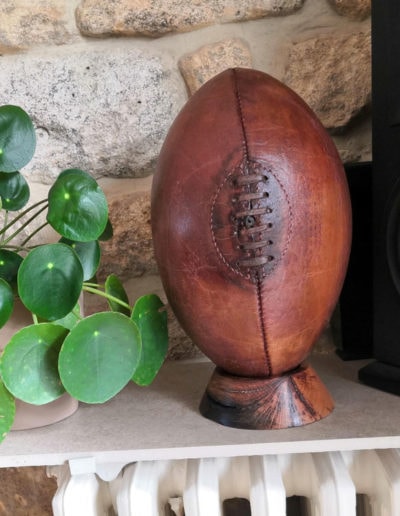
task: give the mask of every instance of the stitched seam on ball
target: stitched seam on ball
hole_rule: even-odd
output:
[[[248,143],[245,125],[245,121],[243,113],[242,104],[242,99],[240,95],[237,80],[237,71],[233,68],[233,76],[234,80],[235,94],[237,101],[238,113],[242,131],[243,139],[243,145],[244,157],[247,163],[249,160],[249,154]]]
[[[246,279],[250,278],[244,274],[239,270],[233,268],[225,258],[219,248],[216,240],[213,228],[213,216],[217,199],[221,190],[225,184],[230,178],[231,174],[228,174],[224,179],[224,180],[219,186],[213,200],[211,208],[210,219],[210,226],[213,245],[216,250],[218,255],[222,261],[231,271],[240,276]]]
[[[265,359],[267,370],[268,376],[273,374],[271,365],[271,361],[269,352],[268,347],[268,341],[266,327],[264,318],[264,314],[262,300],[262,294],[261,281],[259,277],[256,284],[257,292],[257,299],[259,318],[261,327],[261,331],[263,343]]]
[[[296,394],[297,395],[304,406],[308,411],[312,417],[316,417],[317,413],[316,412],[312,406],[306,399],[298,387],[296,383],[292,377],[289,377],[290,382]]]
[[[217,189],[212,202],[210,214],[210,226],[212,241],[218,255],[224,264],[234,273],[248,280],[251,279],[250,276],[231,266],[225,258],[220,250],[215,237],[213,226],[213,217],[217,200],[220,192],[233,175],[232,173],[227,173],[224,179]],[[275,179],[280,186],[285,195],[289,211],[289,222],[287,236],[282,252],[279,258],[270,269],[267,275],[270,275],[275,269],[281,261],[288,249],[292,233],[293,225],[292,208],[289,202],[287,193],[285,188],[276,175],[271,171],[267,172],[275,177]]]
[[[282,259],[283,257],[286,253],[288,249],[290,240],[291,238],[293,227],[293,216],[292,209],[291,205],[289,201],[289,197],[285,188],[281,181],[278,179],[277,175],[270,172],[274,177],[276,181],[277,181],[285,195],[287,201],[287,205],[289,210],[289,222],[286,241],[279,260],[278,259],[278,264]],[[276,264],[274,268],[275,268],[277,264]]]

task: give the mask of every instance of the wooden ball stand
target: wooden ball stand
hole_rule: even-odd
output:
[[[210,380],[200,404],[200,412],[205,417],[226,426],[247,429],[279,429],[300,426],[315,422],[329,415],[334,407],[334,403],[328,391],[311,366],[304,364],[294,370],[282,375],[266,378],[251,378],[232,375],[217,367]]]

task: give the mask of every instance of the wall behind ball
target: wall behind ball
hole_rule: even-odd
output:
[[[231,0],[197,1],[195,7],[183,2],[166,0],[161,4],[148,0],[136,1],[134,11],[129,0],[42,0],[36,3],[25,0],[11,0],[0,6],[1,102],[19,104],[32,115],[38,129],[38,144],[35,158],[26,174],[31,184],[33,200],[40,198],[60,169],[78,165],[99,178],[108,195],[115,232],[114,239],[103,247],[103,273],[113,270],[123,278],[132,298],[149,290],[161,290],[153,255],[150,226],[150,192],[152,176],[162,142],[173,119],[191,95],[207,80],[228,67],[253,67],[272,75],[287,84],[303,97],[332,135],[344,163],[365,161],[371,158],[370,98],[370,1],[361,0],[263,0],[256,11],[251,0],[240,2],[240,9],[234,9]],[[171,315],[171,357],[193,356],[196,352]],[[88,298],[86,311],[96,311],[99,307]]]

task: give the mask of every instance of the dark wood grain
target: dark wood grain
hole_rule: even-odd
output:
[[[334,403],[329,393],[311,366],[304,365],[289,373],[269,378],[246,378],[230,375],[220,369],[216,369],[208,385],[200,406],[200,411],[204,416],[227,426],[248,429],[278,429],[305,425],[319,420],[328,415],[334,409]]]

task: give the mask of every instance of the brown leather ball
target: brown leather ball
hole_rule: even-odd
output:
[[[175,120],[163,145],[153,183],[152,198],[152,223],[155,251],[161,277],[171,306],[182,326],[198,347],[219,367],[234,375],[270,377],[296,368],[305,358],[326,324],[338,298],[348,261],[351,233],[351,212],[347,185],[341,161],[329,136],[309,107],[290,89],[265,73],[249,69],[230,69],[209,80],[190,99]]]

